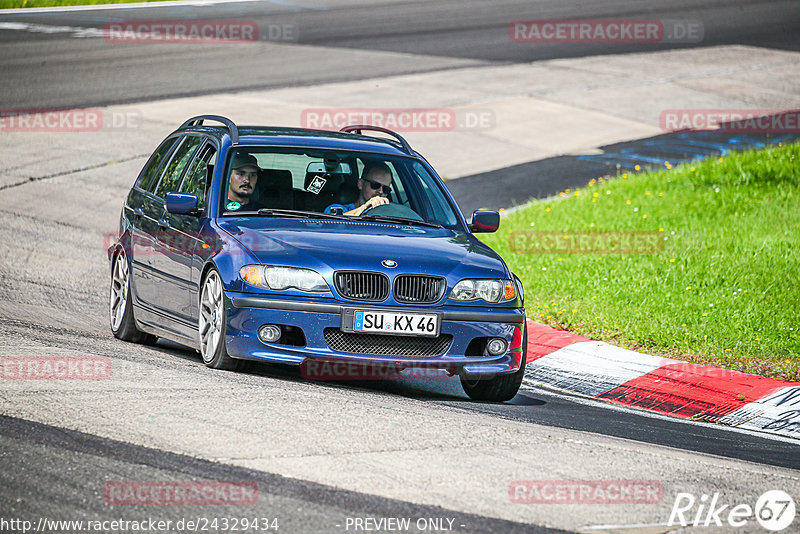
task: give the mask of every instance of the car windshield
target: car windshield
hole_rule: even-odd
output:
[[[253,147],[231,149],[223,183],[221,215],[292,217],[311,217],[328,215],[361,218],[374,221],[455,227],[458,219],[441,186],[420,161],[410,157],[398,157],[347,151],[317,150],[305,148]]]

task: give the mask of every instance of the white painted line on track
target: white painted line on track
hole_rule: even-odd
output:
[[[0,15],[11,14],[19,14],[56,13],[65,12],[134,9],[149,8],[178,7],[202,7],[220,4],[265,2],[277,5],[301,9],[327,10],[327,7],[310,4],[298,3],[287,0],[172,0],[160,2],[142,2],[122,4],[105,4],[27,8],[0,9]]]
[[[672,526],[674,531],[682,527],[679,525],[671,525],[668,523],[643,523],[641,524],[617,525],[605,525],[587,526],[579,527],[576,531],[613,531],[623,529],[639,529],[657,527],[667,527]]]
[[[103,37],[104,33],[102,29],[96,28],[77,27],[69,26],[59,26],[18,22],[0,22],[0,30],[23,31],[34,33],[54,34],[59,33],[68,33],[77,38],[90,38]]]

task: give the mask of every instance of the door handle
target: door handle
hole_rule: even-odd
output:
[[[135,219],[141,218],[144,214],[144,212],[142,208],[140,206],[139,208],[135,208],[133,211],[133,215]]]
[[[170,224],[168,220],[166,219],[159,219],[157,223],[159,227],[160,227],[165,229],[170,227]]]

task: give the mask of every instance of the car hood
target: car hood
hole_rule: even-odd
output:
[[[496,253],[471,235],[444,228],[398,225],[373,222],[242,217],[219,220],[220,227],[235,238],[252,252],[262,264],[283,265],[311,268],[321,272],[343,270],[362,270],[392,272],[408,272],[446,276],[492,278],[506,278],[505,264]],[[396,268],[390,269],[382,265],[383,259],[397,262]]]

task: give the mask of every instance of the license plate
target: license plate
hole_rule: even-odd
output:
[[[353,318],[353,332],[424,336],[438,337],[440,329],[440,319],[438,314],[415,314],[392,312],[386,312],[366,310],[355,310]]]

